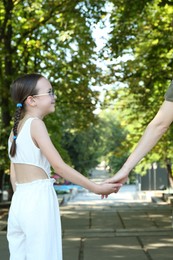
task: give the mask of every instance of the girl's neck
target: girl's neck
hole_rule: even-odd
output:
[[[30,113],[25,113],[24,117],[22,118],[25,120],[29,118],[38,118],[42,120],[44,118],[39,115],[34,114],[34,115]]]

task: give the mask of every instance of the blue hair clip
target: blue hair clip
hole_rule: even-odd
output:
[[[13,138],[15,141],[17,138],[17,136],[14,135]]]
[[[17,106],[18,107],[22,107],[22,103],[17,103],[16,107]]]

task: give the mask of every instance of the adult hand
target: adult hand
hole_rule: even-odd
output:
[[[123,185],[120,183],[109,183],[105,182],[103,183],[98,185],[97,188],[96,194],[102,195],[103,198],[108,196],[108,195],[112,193],[116,193],[120,188]]]
[[[122,186],[127,180],[128,176],[129,173],[125,169],[121,168],[114,176],[110,178],[105,181],[104,182],[104,183],[121,184],[119,187],[118,186],[115,193],[117,193]],[[102,195],[102,199],[108,197],[107,195],[105,196],[106,195]]]
[[[114,176],[106,180],[104,183],[119,183],[124,184],[127,180],[129,172],[123,168],[121,168]]]

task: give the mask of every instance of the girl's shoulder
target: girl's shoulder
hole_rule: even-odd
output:
[[[31,123],[31,131],[32,135],[42,135],[42,133],[47,133],[47,129],[45,124],[43,120],[39,118],[33,118],[32,122]]]
[[[38,147],[41,149],[40,147],[42,146],[46,147],[47,140],[51,139],[50,138],[45,124],[42,120],[38,118],[39,119],[36,119],[32,120],[30,132],[31,132],[31,136],[33,140],[33,141],[36,145]]]
[[[44,126],[45,128],[45,124],[43,120],[37,117],[33,117],[35,118],[30,118],[31,122],[32,125],[35,126],[39,127],[40,126]]]

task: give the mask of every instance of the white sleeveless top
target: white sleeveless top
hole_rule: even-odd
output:
[[[10,149],[12,144],[9,137],[8,144],[8,151],[9,157],[12,163],[33,165],[39,167],[43,169],[49,178],[50,178],[50,171],[51,173],[50,165],[46,157],[42,154],[40,149],[35,145],[32,139],[30,130],[32,121],[37,118],[28,118],[25,122],[16,140],[16,153],[14,157],[11,157],[10,153]]]

